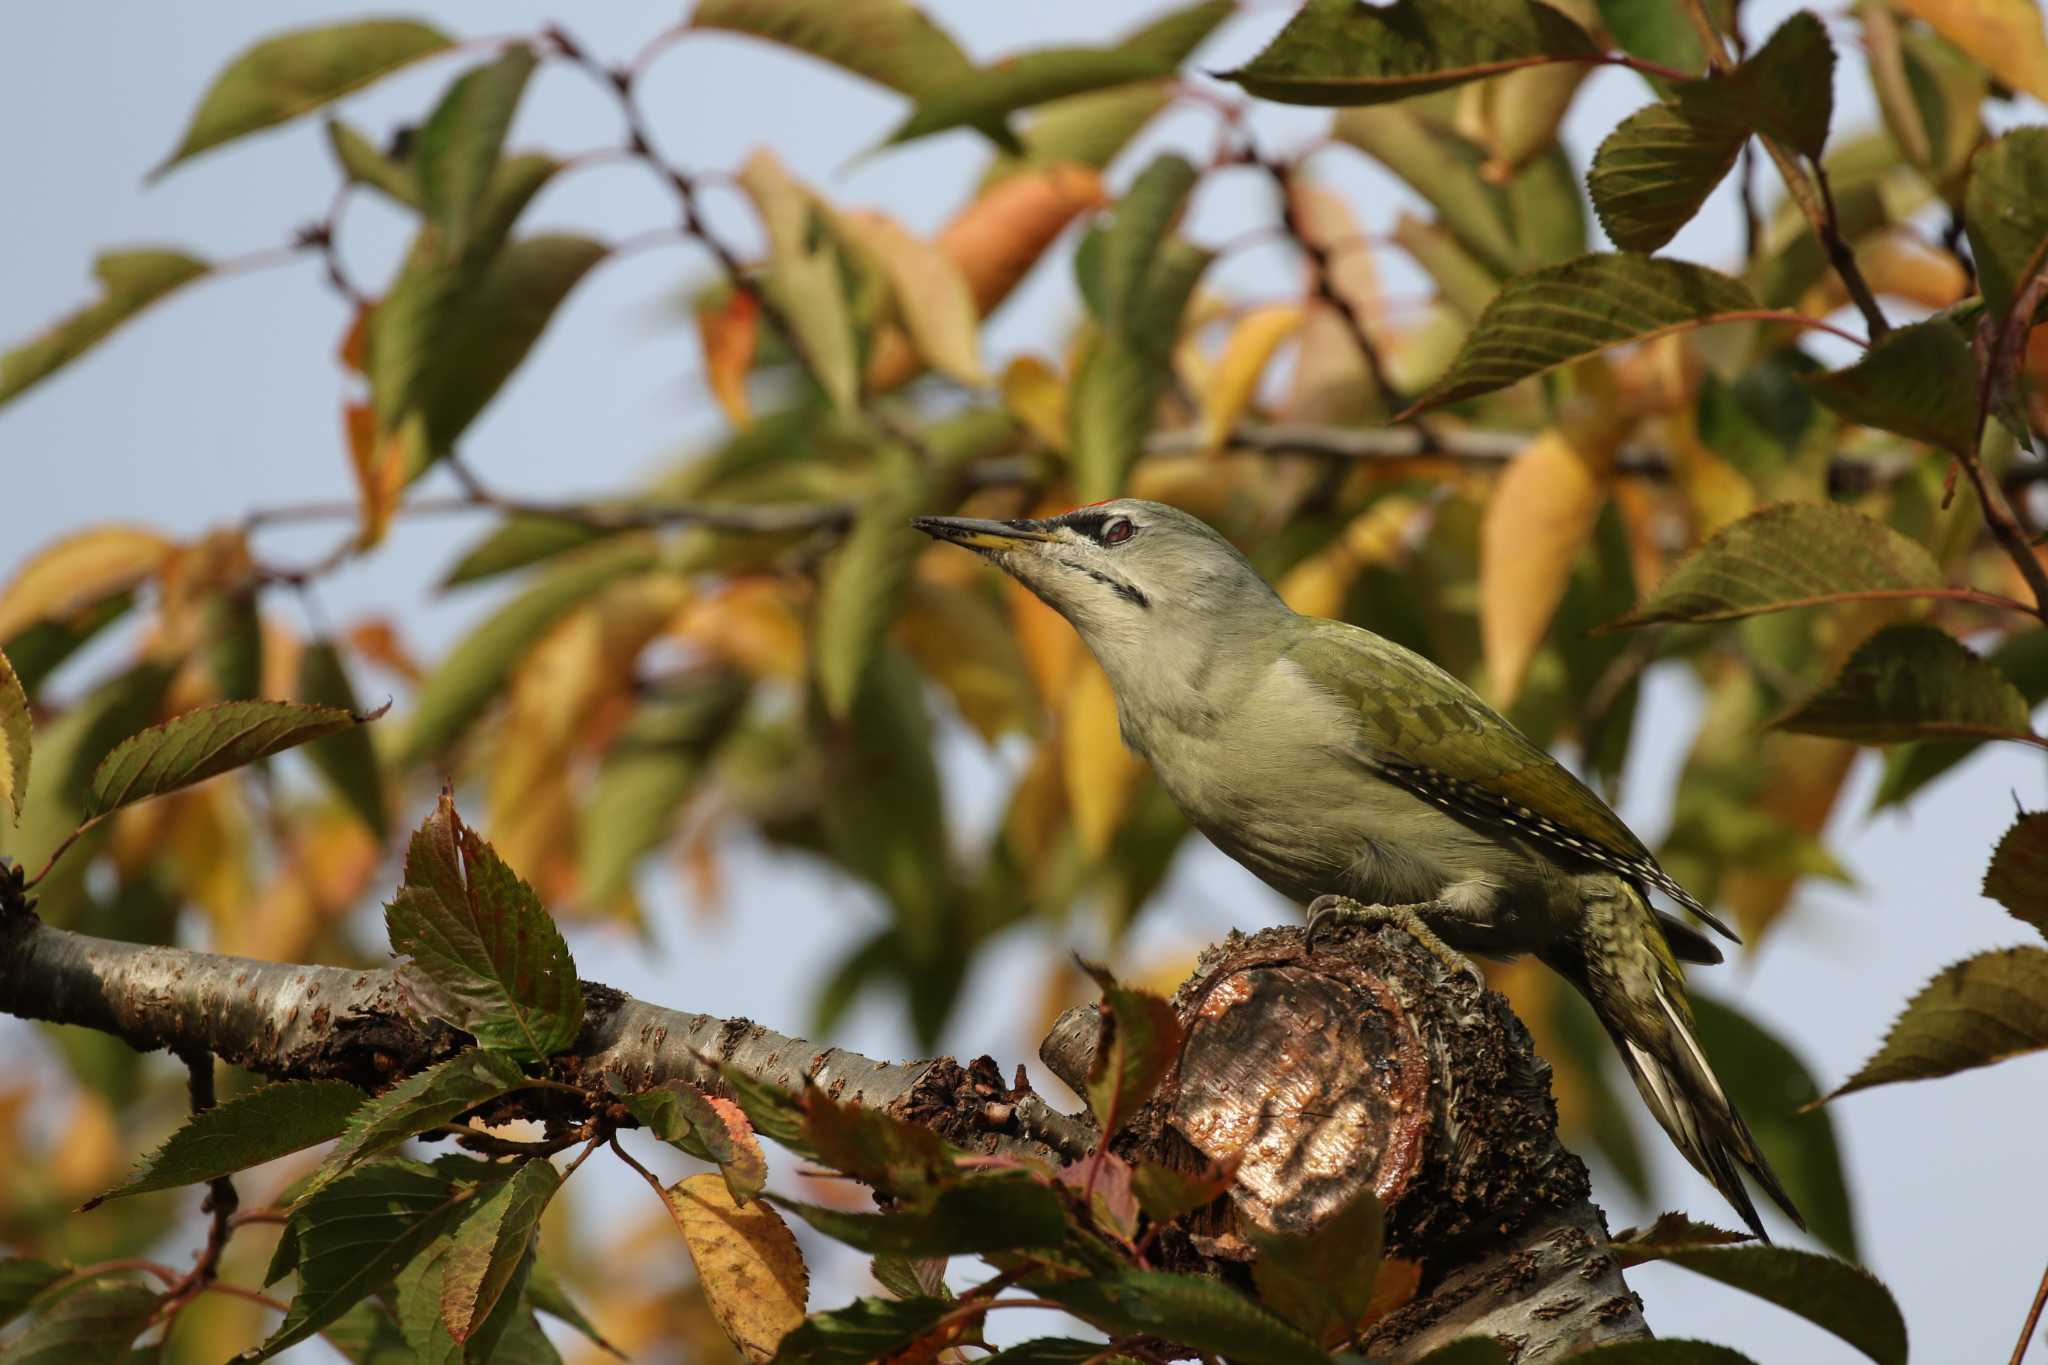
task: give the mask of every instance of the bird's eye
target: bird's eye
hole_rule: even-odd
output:
[[[1105,528],[1102,534],[1103,543],[1113,545],[1125,542],[1134,534],[1135,528],[1131,520],[1119,518],[1110,522]]]

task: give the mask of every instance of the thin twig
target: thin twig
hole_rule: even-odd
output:
[[[2007,1365],[2021,1365],[2043,1313],[2044,1305],[2048,1305],[2048,1269],[2045,1268],[2018,1341]]]
[[[200,1208],[211,1216],[207,1238],[190,1273],[166,1291],[163,1316],[175,1316],[193,1298],[215,1282],[223,1253],[238,1224],[235,1217],[240,1199],[231,1177],[224,1175],[207,1181],[208,1192]],[[203,1049],[181,1050],[177,1054],[187,1067],[190,1110],[195,1116],[213,1109],[216,1103],[214,1054]]]

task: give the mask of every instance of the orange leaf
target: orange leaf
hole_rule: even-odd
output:
[[[350,647],[366,659],[415,684],[423,677],[422,670],[399,636],[396,626],[390,619],[378,617],[360,620],[346,630],[345,637]]]
[[[664,1191],[668,1207],[689,1248],[703,1292],[724,1332],[745,1358],[756,1363],[772,1360],[783,1337],[803,1321],[808,1297],[808,1274],[795,1239],[777,1211],[761,1200],[739,1207],[719,1175],[704,1173],[682,1181]]]
[[[1003,301],[1075,216],[1106,201],[1100,177],[1094,169],[1075,163],[1064,163],[1010,175],[983,190],[937,237],[938,247],[957,264],[967,281],[980,315],[986,316]]]
[[[352,404],[344,408],[344,422],[362,515],[357,545],[365,550],[379,544],[386,535],[415,458],[412,446],[424,442],[424,426],[417,416],[408,419],[396,432],[380,434],[374,410],[367,404]]]
[[[1066,386],[1051,366],[1034,355],[1022,355],[1013,359],[1005,368],[1000,383],[1004,405],[1008,412],[1050,449],[1066,454],[1068,445],[1068,400]]]
[[[709,386],[731,424],[742,431],[751,425],[751,409],[745,380],[754,363],[758,343],[760,310],[757,298],[749,291],[733,290],[720,307],[698,312],[697,321]]]
[[[1319,298],[1310,303],[1292,380],[1282,408],[1288,420],[1354,422],[1373,412],[1377,397],[1370,375],[1350,329],[1336,309]],[[1304,239],[1320,246],[1328,255],[1332,285],[1372,329],[1378,320],[1379,295],[1368,241],[1348,203],[1334,192],[1296,179],[1290,196],[1294,215]]]

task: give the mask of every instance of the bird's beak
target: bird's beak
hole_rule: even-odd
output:
[[[1023,543],[1052,541],[1055,537],[1029,521],[1001,521],[973,518],[923,516],[912,519],[912,526],[934,538],[975,550],[1000,550],[1017,548]]]

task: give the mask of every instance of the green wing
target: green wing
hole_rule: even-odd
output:
[[[1462,682],[1422,656],[1355,626],[1317,618],[1296,618],[1302,627],[1283,651],[1316,682],[1359,707],[1361,758],[1442,806],[1496,821],[1630,874],[1664,890],[1722,933],[1735,936],[1660,868],[1651,852],[1594,791],[1496,712]]]

